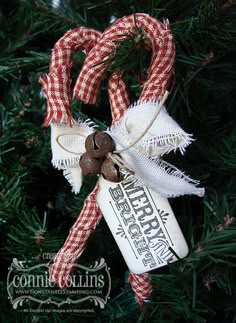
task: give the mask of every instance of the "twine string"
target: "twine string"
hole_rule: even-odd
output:
[[[170,93],[166,90],[160,102],[159,107],[159,108],[155,114],[151,121],[138,138],[136,139],[126,147],[122,149],[111,152],[106,155],[109,158],[116,164],[121,168],[122,168],[127,171],[132,175],[136,174],[135,173],[127,164],[118,154],[128,150],[137,144],[145,135],[152,126],[162,109],[166,100],[167,100],[169,94]],[[75,155],[81,155],[78,153],[73,151],[66,148],[60,143],[59,138],[67,135],[65,134],[57,135],[56,140],[57,144],[64,150],[69,153]],[[85,137],[84,135],[78,134],[73,134],[77,136],[81,136]]]
[[[115,150],[114,153],[118,154],[122,152],[126,151],[135,145],[141,140],[151,127],[155,121],[164,105],[165,102],[168,97],[169,93],[166,89],[162,99],[161,100],[159,105],[159,109],[155,114],[153,118],[149,124],[146,128],[136,140],[126,147],[120,150]]]
[[[122,168],[127,171],[132,175],[133,175],[136,173],[132,170],[131,170],[127,164],[120,156],[113,153],[108,153],[107,156],[109,158],[116,164],[121,168]]]
[[[164,104],[168,97],[169,93],[166,89],[163,97],[160,102],[159,107],[159,108],[155,114],[151,121],[146,128],[136,140],[135,140],[126,147],[120,150],[116,150],[113,152],[108,153],[106,156],[112,160],[115,164],[129,172],[132,175],[136,174],[118,154],[128,150],[137,144],[145,135],[152,126],[159,114],[164,105]],[[68,134],[61,134],[56,137],[56,141],[59,146],[64,150],[69,153],[76,155],[80,155],[79,153],[72,151],[66,148],[59,142],[59,138]],[[73,135],[82,136],[86,138],[84,135],[74,133]]]
[[[79,154],[80,156],[80,153],[72,151],[66,148],[59,142],[59,138],[64,136],[68,136],[68,134],[60,134],[62,135],[58,135],[56,138],[56,141],[57,143],[60,147],[61,148],[67,152],[78,156]],[[86,138],[86,136],[79,134],[76,133],[72,135],[79,136],[84,136],[82,137]]]

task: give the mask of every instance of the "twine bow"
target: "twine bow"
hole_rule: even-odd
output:
[[[132,180],[137,184],[153,187],[166,196],[175,196],[183,194],[192,194],[203,195],[204,190],[196,187],[196,183],[173,166],[161,160],[160,156],[170,151],[179,148],[183,154],[186,146],[192,142],[191,135],[186,134],[168,114],[160,103],[167,88],[174,69],[175,49],[173,37],[170,31],[168,21],[162,23],[147,14],[135,14],[135,21],[133,15],[119,19],[102,33],[86,27],[79,27],[66,33],[55,45],[51,59],[49,75],[44,75],[40,81],[47,97],[48,107],[44,125],[51,125],[51,138],[53,157],[52,162],[55,167],[62,169],[75,192],[79,192],[82,182],[82,173],[78,165],[80,157],[85,150],[83,143],[88,135],[94,131],[92,123],[73,120],[71,112],[70,81],[70,69],[75,51],[86,48],[87,57],[75,85],[73,96],[87,103],[95,103],[99,86],[106,73],[104,57],[108,57],[117,46],[116,40],[120,40],[137,28],[141,26],[146,34],[146,45],[152,49],[152,57],[147,78],[143,85],[141,95],[136,105],[128,109],[130,105],[124,77],[118,73],[110,74],[108,82],[108,88],[113,124],[107,131],[114,140],[122,158],[134,172]],[[60,287],[65,287],[67,278],[73,269],[73,265],[78,259],[85,248],[87,240],[101,219],[102,215],[97,205],[95,198],[99,188],[98,183],[85,201],[80,215],[70,231],[68,238],[56,256],[50,271],[50,278],[56,282]],[[138,275],[130,273],[129,281],[136,295],[136,299],[141,307],[151,294],[152,287],[148,273]],[[142,127],[149,125],[147,131]]]

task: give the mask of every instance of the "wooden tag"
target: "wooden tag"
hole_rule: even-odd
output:
[[[140,274],[163,266],[178,260],[178,259],[187,256],[189,250],[187,244],[172,210],[167,198],[162,197],[157,193],[145,187],[136,187],[132,184],[123,182],[117,183],[113,183],[105,180],[101,175],[99,180],[100,190],[96,198],[98,204],[109,227],[117,243],[130,271],[136,274]]]

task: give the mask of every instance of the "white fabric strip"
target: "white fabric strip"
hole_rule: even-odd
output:
[[[58,169],[63,170],[63,174],[69,182],[72,187],[72,192],[79,193],[83,180],[82,175],[82,171],[79,165],[79,161],[82,154],[85,153],[85,140],[87,136],[94,132],[94,124],[90,121],[83,122],[79,120],[74,122],[72,127],[66,124],[51,123],[51,139],[52,159],[52,163],[54,167]]]
[[[120,122],[116,124],[107,131],[115,142],[117,151],[121,150],[120,155],[125,162],[129,169],[133,170],[135,174],[131,175],[125,171],[123,172],[128,180],[133,182],[137,185],[146,186],[166,197],[174,197],[187,194],[194,194],[200,196],[204,196],[204,189],[197,187],[198,182],[192,179],[179,170],[174,166],[160,159],[163,154],[179,149],[182,154],[185,152],[185,148],[193,141],[192,135],[188,134],[170,117],[165,108],[160,106],[158,101],[140,102],[127,110]],[[151,122],[157,111],[161,108],[160,112],[151,127],[138,143],[122,152],[125,147],[129,147],[145,130]]]
[[[174,166],[162,160],[160,157],[165,154],[179,149],[182,154],[185,152],[185,148],[193,141],[192,136],[184,131],[167,112],[165,108],[160,106],[159,101],[151,101],[147,102],[139,102],[127,110],[122,119],[106,131],[113,139],[115,143],[116,150],[126,149],[120,153],[125,165],[135,173],[132,175],[126,171],[121,169],[126,179],[133,182],[137,185],[146,186],[166,197],[174,197],[187,194],[194,194],[200,196],[204,196],[204,188],[197,188],[198,182],[185,175],[185,174]],[[73,192],[79,193],[82,183],[82,172],[79,165],[80,156],[86,151],[84,145],[86,137],[94,131],[94,125],[90,122],[84,122],[80,121],[74,123],[72,127],[64,124],[51,124],[51,129],[52,163],[56,168],[63,170],[64,175],[71,185]],[[158,109],[160,110],[155,120],[150,128],[136,144],[129,148],[135,140],[140,137],[151,123],[156,114]]]

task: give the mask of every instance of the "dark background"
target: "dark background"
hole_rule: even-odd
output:
[[[225,217],[235,217],[236,167],[235,89],[234,59],[235,55],[235,14],[233,1],[194,0],[144,1],[59,1],[57,8],[49,1],[30,1],[1,1],[0,6],[0,224],[1,250],[1,318],[1,322],[137,322],[236,322],[235,285],[236,232],[233,220],[230,226]],[[199,179],[207,192],[203,199],[188,196],[169,200],[190,248],[189,258],[151,273],[155,290],[150,303],[140,312],[127,280],[128,274],[126,265],[104,220],[99,224],[80,260],[81,264],[88,265],[103,256],[110,268],[112,283],[111,298],[104,310],[95,307],[95,313],[90,315],[74,313],[66,315],[54,313],[26,313],[14,310],[7,297],[6,280],[8,269],[14,257],[31,265],[41,262],[43,253],[56,253],[62,245],[78,215],[84,200],[95,184],[96,178],[85,178],[80,195],[73,195],[68,184],[61,173],[51,167],[50,130],[42,126],[46,111],[46,102],[38,82],[42,73],[48,72],[51,51],[56,41],[68,30],[83,25],[103,31],[110,23],[111,15],[117,18],[137,12],[149,13],[159,19],[168,18],[176,41],[176,82],[175,87],[167,102],[168,111],[188,133],[193,133],[196,140],[187,150],[186,155],[170,154],[165,158],[194,178]],[[110,125],[111,120],[106,80],[101,85],[96,105],[85,105],[77,101],[72,103],[74,117],[91,118],[103,129]],[[131,103],[138,99],[140,92],[139,84],[131,71],[127,70],[125,75],[129,83]],[[75,57],[71,74],[73,86],[85,58],[84,53],[78,53]],[[148,54],[143,59],[143,69],[139,72],[144,74],[149,62]],[[21,307],[37,309],[39,304],[30,302]],[[137,69],[141,65],[137,59]]]

